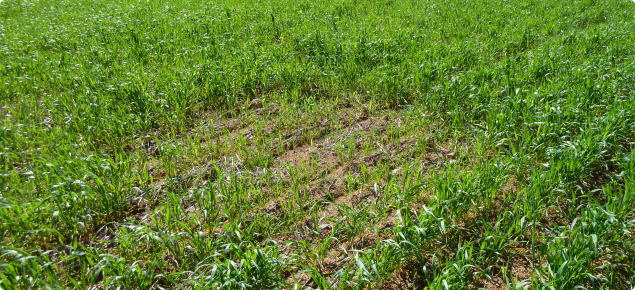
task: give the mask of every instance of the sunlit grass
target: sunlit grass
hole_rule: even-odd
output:
[[[345,289],[383,288],[395,284],[414,289],[461,289],[501,287],[511,289],[633,289],[635,246],[632,231],[635,221],[635,5],[626,0],[594,1],[461,1],[346,0],[326,2],[274,0],[266,1],[93,1],[3,0],[0,9],[0,289],[239,289],[300,288]]]

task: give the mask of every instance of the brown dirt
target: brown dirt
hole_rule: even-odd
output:
[[[483,288],[487,289],[498,290],[504,290],[508,289],[507,283],[518,282],[531,278],[531,272],[532,270],[531,263],[525,259],[521,257],[514,257],[505,262],[508,266],[507,281],[501,272],[497,275],[493,275],[491,281],[489,280],[482,281],[483,285]]]

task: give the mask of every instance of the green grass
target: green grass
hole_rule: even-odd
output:
[[[359,289],[401,287],[419,289],[632,289],[635,285],[635,106],[635,4],[628,0],[584,1],[510,0],[447,1],[353,0],[321,1],[149,1],[3,0],[0,8],[0,289],[253,289],[286,288]]]

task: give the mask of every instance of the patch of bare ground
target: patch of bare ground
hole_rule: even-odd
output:
[[[415,273],[407,270],[397,270],[392,276],[389,282],[384,283],[382,286],[383,289],[392,290],[406,290],[419,289],[423,289],[423,287],[417,287],[417,281],[414,280]]]
[[[482,287],[486,289],[499,290],[504,290],[509,289],[508,284],[515,286],[515,282],[520,282],[531,278],[532,267],[531,263],[522,257],[513,257],[502,262],[506,265],[505,270],[499,269],[498,273],[493,273],[491,280],[485,279],[480,280]]]
[[[300,118],[310,120],[293,127],[268,120],[241,117],[225,120],[214,120],[192,132],[191,137],[201,134],[211,135],[204,147],[234,146],[228,151],[211,151],[207,156],[187,164],[196,164],[171,177],[157,175],[159,181],[152,188],[152,194],[158,194],[175,186],[185,190],[225,178],[245,177],[259,187],[262,192],[257,198],[263,198],[254,209],[254,214],[261,214],[283,218],[285,207],[282,203],[296,201],[291,187],[292,183],[299,185],[299,194],[307,199],[301,207],[317,204],[321,206],[318,215],[317,225],[309,218],[297,222],[298,228],[291,232],[281,233],[273,237],[274,241],[283,246],[286,255],[307,255],[289,246],[295,240],[304,240],[315,249],[320,241],[333,235],[333,226],[338,218],[346,218],[338,215],[338,205],[357,209],[367,206],[373,209],[381,197],[381,191],[386,183],[388,173],[398,179],[405,170],[403,160],[415,158],[419,160],[419,165],[424,172],[438,170],[439,165],[455,158],[455,153],[430,141],[424,155],[412,156],[413,147],[417,140],[416,135],[403,136],[400,132],[403,120],[393,112],[377,117],[372,117],[349,106],[343,108],[335,115],[321,119],[314,116],[304,116]],[[373,217],[372,222],[362,231],[349,238],[338,237],[341,242],[333,243],[319,262],[315,260],[308,262],[316,267],[331,282],[336,271],[352,263],[355,250],[372,248],[381,240],[390,238],[390,228],[395,226],[396,209],[392,209],[380,218]],[[250,149],[265,150],[273,158],[267,168],[246,167],[241,145]],[[304,287],[316,285],[308,273],[299,271],[288,276],[290,284],[298,283]],[[374,184],[361,183],[351,186],[349,181],[363,179],[364,175],[379,169],[383,170],[380,179],[374,180]],[[152,225],[150,217],[154,212],[149,206],[132,217],[136,223]],[[408,280],[406,270],[399,270],[391,281],[410,289],[414,282]],[[117,223],[112,223],[97,239],[106,241],[114,240],[118,234]],[[265,170],[284,186],[272,188],[257,179],[264,174]],[[272,114],[260,105],[249,106],[253,113],[261,117]],[[183,200],[188,214],[194,216],[201,210]],[[319,228],[318,236],[309,233],[310,228]],[[420,206],[412,203],[413,210],[420,210]],[[274,114],[279,114],[282,109],[277,107]],[[290,170],[296,170],[297,176],[292,176]],[[146,145],[151,152],[153,144]]]

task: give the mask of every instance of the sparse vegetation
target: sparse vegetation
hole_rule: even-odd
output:
[[[635,274],[635,58],[635,6],[632,1],[464,0],[211,1],[7,0],[0,2],[0,289],[316,289],[633,289]]]

